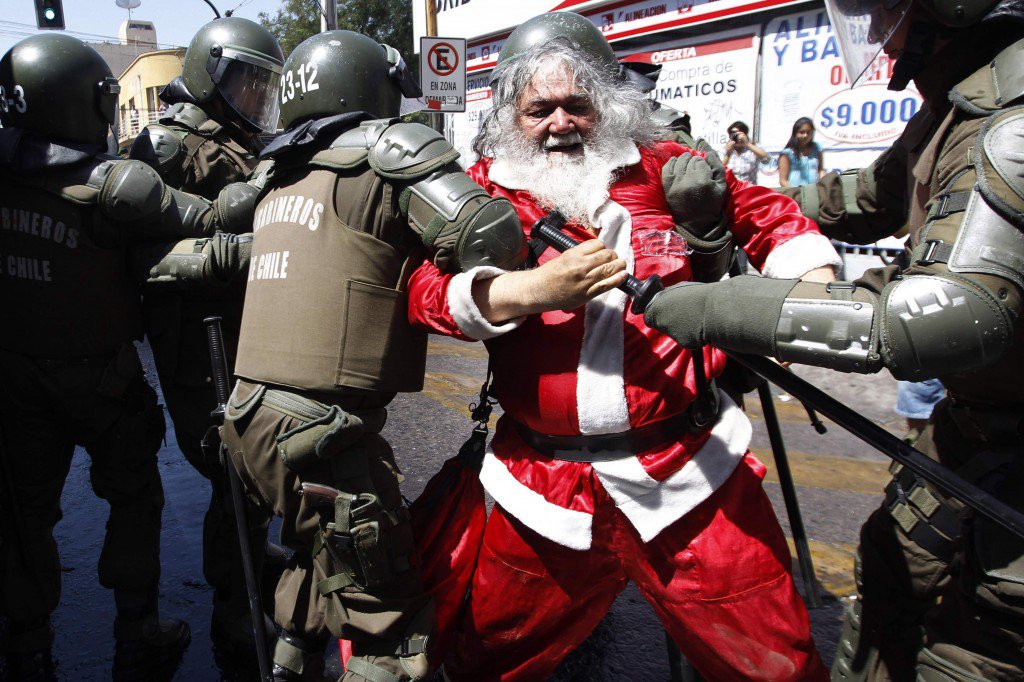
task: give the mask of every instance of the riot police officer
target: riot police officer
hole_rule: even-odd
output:
[[[825,0],[853,82],[872,72],[871,63],[880,50],[896,61],[889,88],[902,90],[912,79],[926,103],[895,144],[867,168],[832,175],[791,192],[829,236],[863,244],[910,227],[904,262],[868,273],[856,282],[827,285],[739,278],[724,283],[670,289],[656,298],[646,315],[649,323],[688,345],[703,343],[846,371],[871,372],[886,368],[901,379],[941,378],[948,391],[915,446],[1017,509],[1024,499],[1024,412],[1019,385],[1024,377],[1020,316],[1024,291],[1024,184],[1019,149],[1024,130],[1024,41],[1020,36],[1024,11],[1019,0],[899,0],[892,2]],[[1024,676],[1024,542],[895,465],[884,503],[863,526],[856,570],[859,597],[850,611],[833,668],[833,679],[1018,680]]]
[[[161,92],[161,99],[171,105],[157,123],[147,126],[133,143],[128,156],[150,164],[168,185],[213,200],[226,185],[245,180],[257,165],[256,153],[263,147],[259,136],[275,132],[279,117],[278,82],[284,54],[273,35],[263,27],[245,18],[219,18],[203,26],[192,40],[184,57],[182,73]],[[233,363],[245,285],[244,279],[223,287],[206,287],[201,291],[181,291],[175,286],[149,286],[144,299],[146,330],[154,354],[164,398],[173,423],[178,445],[186,459],[212,483],[212,495],[203,526],[203,566],[205,579],[214,588],[212,634],[223,647],[252,647],[252,631],[228,480],[214,453],[205,454],[200,442],[211,425],[210,413],[217,405],[202,319],[215,314],[222,318],[229,364]],[[267,528],[257,524],[251,531],[257,567],[263,562]]]
[[[332,635],[345,637],[354,644],[344,680],[422,680],[428,675],[427,640],[433,621],[433,605],[421,582],[408,513],[398,489],[398,471],[389,444],[380,436],[388,404],[398,391],[419,391],[423,381],[427,338],[406,320],[406,280],[426,254],[446,269],[485,265],[514,268],[525,259],[525,244],[515,212],[506,200],[492,199],[453,163],[459,154],[436,132],[418,124],[396,122],[402,93],[413,97],[420,91],[397,51],[351,31],[330,31],[307,39],[290,54],[282,70],[281,117],[286,131],[261,153],[275,162],[253,220],[254,242],[235,372],[239,378],[228,405],[222,437],[249,493],[266,509],[282,516],[282,541],[296,550],[276,590],[275,620],[283,630],[274,654],[274,679],[295,680],[321,667],[324,642]]]
[[[51,679],[54,674],[50,651],[53,634],[49,616],[59,601],[61,569],[52,530],[61,516],[60,497],[75,445],[83,445],[90,457],[92,489],[111,506],[98,568],[100,584],[113,590],[117,611],[113,673],[114,680],[157,680],[172,672],[191,635],[186,622],[158,619],[159,539],[163,498],[156,457],[164,432],[163,415],[131,343],[142,335],[139,285],[128,263],[137,242],[160,243],[191,237],[201,254],[219,221],[209,201],[168,188],[146,164],[105,156],[107,136],[116,114],[118,84],[98,52],[73,37],[50,33],[21,40],[0,59],[0,301],[5,323],[0,326],[0,430],[3,440],[4,510],[4,543],[0,550],[0,611],[11,623],[5,652],[9,676],[15,679]]]

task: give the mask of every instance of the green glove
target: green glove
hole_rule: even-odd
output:
[[[249,265],[253,237],[252,233],[240,234],[230,234],[219,231],[203,248],[203,253],[209,255],[209,268],[214,278],[221,281],[231,281],[247,272]]]
[[[707,301],[707,295],[710,285],[693,282],[684,282],[675,285],[655,295],[646,308],[644,314],[646,324],[669,336],[682,346],[689,349],[696,349],[705,345],[704,336],[704,313]]]
[[[706,284],[685,282],[666,289],[655,296],[645,310],[645,323],[671,337],[684,347],[694,349],[708,344],[728,350],[775,356],[775,338],[783,302],[799,280],[783,280],[741,275],[721,282]]]
[[[706,237],[723,221],[723,206],[727,190],[725,170],[717,156],[709,151],[704,159],[688,152],[671,159],[663,166],[662,179],[667,202],[676,223],[696,237]]]

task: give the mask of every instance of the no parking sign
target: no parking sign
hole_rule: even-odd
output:
[[[420,68],[423,97],[430,111],[445,112],[466,112],[466,40],[459,38],[422,37],[420,41]]]

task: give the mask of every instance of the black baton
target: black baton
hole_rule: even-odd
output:
[[[561,252],[566,251],[581,243],[561,231],[567,220],[556,210],[539,219],[533,226],[530,235],[531,239],[539,239]],[[630,310],[635,314],[641,314],[655,294],[663,290],[664,286],[658,275],[653,275],[645,280],[640,280],[632,275],[627,274],[626,281],[617,288],[628,294],[633,300]]]
[[[258,665],[261,679],[267,682],[273,680],[269,654],[269,642],[264,625],[264,615],[261,596],[253,562],[248,523],[240,478],[230,456],[222,450],[229,478],[244,573],[255,640]],[[213,376],[218,405],[211,415],[222,426],[229,395],[229,373],[224,349],[220,316],[204,318],[207,331]]]

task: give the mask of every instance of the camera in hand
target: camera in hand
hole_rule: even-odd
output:
[[[730,139],[734,142],[736,142],[739,140],[740,132],[736,131],[734,131],[729,135]]]

